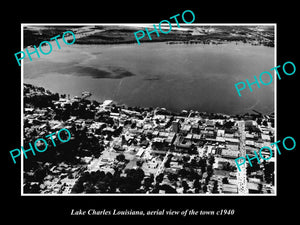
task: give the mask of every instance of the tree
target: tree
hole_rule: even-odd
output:
[[[95,186],[96,188],[96,192],[103,193],[105,193],[107,189],[108,186],[107,185],[104,181],[98,181]]]
[[[163,173],[161,173],[157,176],[156,177],[155,179],[156,183],[158,183],[158,184],[162,182],[164,176]]]
[[[138,167],[142,167],[142,166],[144,162],[143,160],[138,160],[137,159],[136,164]]]
[[[215,179],[212,191],[212,193],[219,193],[218,188],[218,183]]]
[[[235,122],[233,122],[229,121],[225,123],[224,126],[226,128],[232,128],[232,126],[233,126]]]
[[[249,165],[251,164],[248,164],[246,169],[247,173],[247,175],[249,175],[253,172],[255,172],[260,169],[260,165],[258,164],[256,160],[255,160],[251,162],[252,164],[252,166]]]
[[[257,119],[257,124],[260,125],[261,125],[262,121],[262,119],[260,118]]]
[[[212,165],[214,164],[215,160],[214,156],[212,155],[211,155],[208,160],[209,164]]]
[[[272,162],[268,162],[264,161],[263,160],[264,170],[265,179],[267,183],[271,183],[271,181],[273,185],[274,183],[274,163]]]
[[[160,189],[165,190],[166,193],[177,193],[175,189],[169,185],[165,184],[160,187],[162,188]]]
[[[129,169],[131,170],[127,170],[127,175],[125,180],[126,184],[123,184],[123,188],[126,192],[131,193],[137,192],[135,191],[141,186],[141,182],[144,177],[144,173],[142,169],[135,170],[133,169]]]
[[[169,175],[168,173],[168,179],[172,182],[173,181],[177,181],[178,177],[177,174],[170,173]]]
[[[222,180],[222,183],[225,184],[229,184],[228,177],[224,177]]]
[[[227,171],[231,171],[231,166],[229,162],[226,162],[223,166],[223,170]]]
[[[190,156],[188,155],[184,155],[182,158],[184,162],[188,162],[190,160]]]
[[[46,169],[42,167],[39,168],[35,171],[34,176],[35,181],[42,182],[42,181],[46,175]]]
[[[207,167],[207,171],[208,177],[211,177],[213,173],[213,170],[212,165],[208,165]]]
[[[192,144],[190,149],[188,149],[188,154],[197,154],[198,152],[197,151],[197,147],[193,144]]]
[[[170,160],[168,159],[164,164],[165,169],[166,168],[170,168]]]
[[[71,193],[82,193],[84,190],[82,183],[77,181],[72,188]]]
[[[193,158],[190,163],[191,167],[193,168],[197,167],[198,164],[196,159],[194,158]]]
[[[185,177],[187,176],[188,172],[187,173],[186,169],[180,169],[178,172],[178,174],[179,176],[184,178]]]
[[[144,186],[147,191],[152,185],[152,181],[151,178],[148,177],[144,179]]]
[[[184,180],[182,181],[182,185],[184,192],[185,194],[186,192],[189,188],[189,187],[186,181]]]
[[[85,189],[85,192],[88,193],[96,193],[96,189],[95,188],[92,184],[88,184]]]
[[[145,175],[144,171],[140,168],[137,168],[135,171],[134,177],[139,181],[139,183],[143,180]]]
[[[120,161],[118,162],[123,162],[125,159],[125,155],[122,153],[116,156],[116,160]]]
[[[201,189],[201,185],[199,181],[199,179],[195,179],[193,184],[194,188],[199,189]]]
[[[218,128],[222,128],[223,126],[221,123],[217,122],[216,122],[215,126]]]

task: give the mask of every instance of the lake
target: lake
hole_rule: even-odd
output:
[[[136,44],[106,45],[65,45],[59,50],[54,48],[50,55],[41,55],[41,59],[32,54],[33,61],[31,63],[26,56],[24,63],[24,82],[43,87],[53,92],[81,96],[81,91],[88,91],[92,93],[92,98],[101,101],[109,99],[132,106],[155,107],[163,107],[175,111],[187,110],[191,109],[206,112],[215,112],[230,114],[246,113],[254,109],[263,113],[269,113],[274,111],[274,81],[268,86],[261,85],[260,89],[253,86],[254,91],[250,92],[249,88],[241,91],[242,97],[238,96],[234,84],[247,79],[254,82],[254,74],[258,77],[261,72],[270,70],[274,66],[274,48],[238,43],[229,43],[218,45],[190,44],[182,44],[168,45],[164,43],[144,43],[140,46]]]

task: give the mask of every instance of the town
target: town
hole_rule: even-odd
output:
[[[264,146],[269,146],[274,141],[274,113],[266,115],[256,111],[242,115],[228,115],[217,113],[191,111],[172,112],[164,108],[138,107],[132,107],[109,100],[98,102],[94,100],[89,100],[91,93],[83,91],[82,96],[71,97],[65,94],[52,93],[44,88],[34,86],[30,84],[24,84],[24,147],[28,143],[63,128],[68,129],[72,135],[71,139],[66,143],[57,143],[55,148],[50,145],[48,150],[42,154],[31,157],[24,161],[24,180],[23,193],[63,194],[174,194],[275,194],[275,177],[274,172],[275,162],[274,153],[272,158],[259,164],[254,160],[251,166],[244,164],[241,172],[238,171],[234,159],[247,155],[252,156]],[[270,152],[261,152],[266,158]]]

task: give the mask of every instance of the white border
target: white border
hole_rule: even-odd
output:
[[[147,196],[162,196],[160,197],[169,196],[195,196],[199,197],[208,196],[212,196],[216,197],[223,196],[229,196],[233,197],[240,196],[245,196],[249,197],[256,196],[267,196],[272,197],[277,196],[277,181],[278,177],[277,170],[277,151],[275,154],[275,161],[276,163],[274,171],[275,175],[275,190],[274,194],[133,194],[112,194],[108,193],[100,194],[102,193],[92,194],[50,194],[28,193],[24,193],[23,184],[23,175],[24,157],[21,157],[21,196],[102,196],[138,196],[142,197]],[[140,26],[142,27],[152,25],[154,25],[150,23],[92,23],[21,23],[21,51],[23,51],[24,44],[23,37],[24,39],[23,30],[24,26],[76,26],[74,25],[84,26],[111,25],[134,26]],[[196,23],[194,24],[181,24],[183,28],[185,26],[248,26],[274,26],[274,68],[277,64],[277,23],[209,23]],[[23,60],[21,63],[21,146],[23,146],[24,129],[23,128],[23,109],[24,107],[23,100],[24,66]],[[274,118],[275,122],[275,141],[277,141],[277,79],[273,79],[275,80],[274,87],[274,108],[275,114]],[[274,77],[276,77],[276,73],[274,70]]]

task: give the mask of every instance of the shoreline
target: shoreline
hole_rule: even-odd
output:
[[[151,42],[197,42],[206,43],[229,42],[240,41],[245,43],[260,44],[264,46],[274,47],[274,37],[268,27],[261,30],[257,29],[258,26],[254,26],[254,28],[250,29],[246,26],[216,26],[212,29],[200,25],[197,27],[189,27],[188,30],[175,30],[169,34],[162,34],[158,37],[153,35],[152,40],[141,40],[140,43]],[[138,43],[134,37],[134,32],[141,28],[137,27],[133,27],[129,28],[123,25],[117,24],[116,25],[92,26],[73,26],[69,29],[78,37],[75,42],[78,44],[102,44],[104,45],[109,44]],[[36,45],[50,37],[54,34],[66,29],[66,27],[48,26],[40,26],[40,33],[37,34],[37,30],[33,26],[29,27],[26,27],[24,31],[24,46],[27,47],[32,45]]]
[[[135,193],[146,194],[192,194],[196,195],[211,194],[240,194],[235,181],[240,179],[236,171],[233,159],[239,155],[240,150],[238,146],[241,132],[251,139],[246,148],[252,157],[255,150],[266,143],[274,141],[274,122],[271,116],[257,115],[231,116],[227,117],[211,113],[194,114],[190,112],[180,115],[168,114],[166,110],[160,108],[148,109],[136,107],[132,108],[122,105],[115,105],[113,101],[107,100],[101,103],[85,99],[91,95],[87,91],[80,97],[70,99],[57,93],[53,93],[43,88],[24,83],[24,139],[28,143],[56,130],[60,127],[66,127],[72,134],[71,140],[67,143],[51,147],[47,151],[26,160],[24,164],[24,178],[23,193],[58,194],[66,195],[82,193],[109,194]],[[259,178],[259,186],[251,186],[252,193],[270,194],[274,193],[274,181],[273,160],[264,165],[265,172],[260,167],[250,168],[261,173],[266,173],[264,177]],[[239,121],[247,125],[247,129],[238,130]],[[249,174],[249,183],[257,182],[257,179]],[[193,182],[186,183],[188,176]],[[175,178],[179,182],[173,182]]]
[[[194,109],[170,110],[172,109],[170,109],[165,107],[153,106],[141,106],[131,105],[121,102],[116,101],[118,100],[111,99],[116,106],[125,106],[126,108],[147,109],[151,109],[149,108],[155,109],[159,109],[164,111],[170,113],[170,115],[178,116],[179,115],[183,112],[200,114],[215,116],[232,117],[239,116],[252,115],[256,115],[259,114],[255,112],[255,109],[248,110],[248,112],[244,113],[237,113],[231,114],[233,113],[215,112],[201,111]],[[23,86],[32,86],[35,88],[41,88],[48,92],[52,94],[57,94],[60,96],[65,96],[65,99],[73,99],[80,98],[82,97],[76,95],[72,95],[68,93],[55,93],[52,91],[43,87],[38,86],[33,84],[23,82]],[[99,104],[103,103],[105,101],[109,99],[100,100],[97,98],[93,98],[93,94],[91,93],[91,95],[88,100],[92,102],[93,101],[94,101]],[[274,114],[275,110],[273,113],[273,111],[269,113],[261,113],[261,115],[270,115]],[[89,91],[84,91],[81,93],[85,92],[89,92],[90,93]]]

